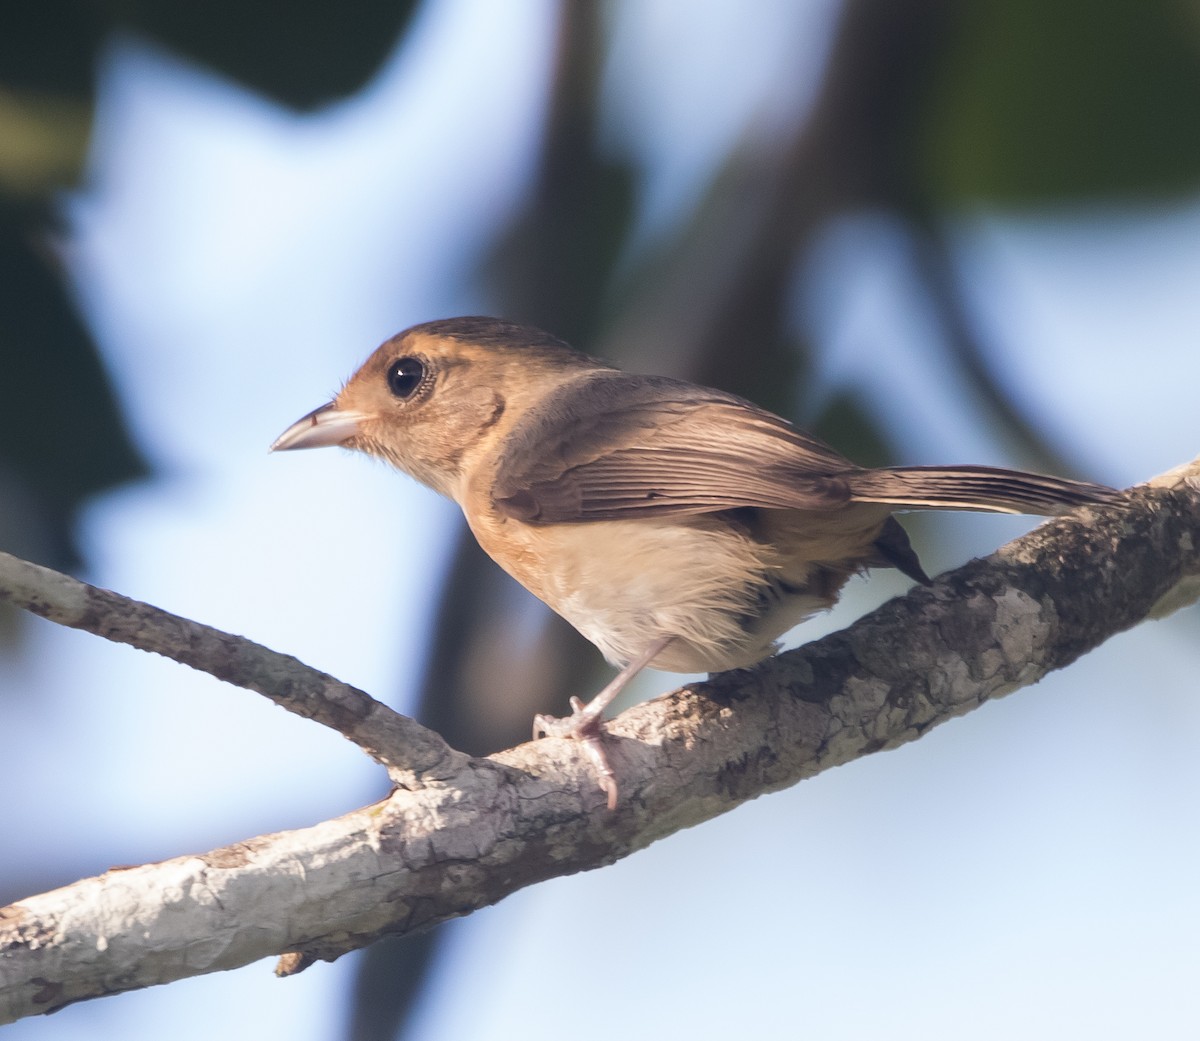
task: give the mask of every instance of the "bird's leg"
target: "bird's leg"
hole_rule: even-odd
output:
[[[629,663],[587,704],[577,697],[571,697],[572,716],[560,718],[543,715],[535,716],[534,737],[546,736],[557,737],[582,737],[596,728],[603,713],[633,678],[661,653],[671,638],[663,637],[650,645],[640,656]]]
[[[533,735],[535,739],[544,736],[576,739],[582,742],[583,749],[598,771],[600,787],[606,792],[608,809],[616,809],[618,790],[615,776],[602,745],[601,717],[606,709],[636,675],[661,653],[670,641],[670,636],[655,640],[640,656],[629,663],[587,704],[577,697],[570,698],[572,715],[560,718],[539,714],[534,718]]]

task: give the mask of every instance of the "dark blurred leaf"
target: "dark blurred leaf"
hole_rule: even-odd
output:
[[[9,208],[0,208],[0,397],[0,471],[22,491],[20,495],[7,495],[0,503],[5,529],[12,533],[27,525],[36,529],[36,542],[26,544],[40,546],[46,563],[69,567],[77,562],[69,530],[78,506],[86,497],[145,473],[145,464],[130,441],[104,370],[48,253],[35,248],[41,225]]]
[[[36,200],[45,197],[49,191],[76,183],[83,166],[90,130],[94,84],[94,58],[105,28],[95,9],[84,3],[59,3],[10,5],[0,30],[0,205],[6,195]]]
[[[296,108],[308,108],[346,96],[362,88],[396,46],[417,5],[415,0],[270,0],[185,0],[168,4],[152,0],[110,0],[114,21],[131,27],[248,86]]]
[[[1171,0],[981,0],[960,6],[958,34],[947,47],[931,91],[919,162],[933,197],[954,200],[984,199],[1005,203],[1059,203],[1085,197],[1191,192],[1200,182],[1200,134],[1196,130],[1200,101],[1200,17],[1195,6]]]
[[[59,0],[50,3],[10,5],[0,37],[0,373],[0,544],[13,552],[63,569],[79,564],[71,529],[76,513],[85,497],[146,472],[144,463],[130,442],[95,348],[83,327],[48,246],[52,192],[77,181],[84,159],[92,108],[95,56],[107,28],[95,4]]]
[[[6,6],[0,38],[0,84],[9,89],[48,92],[91,98],[94,88],[94,57],[106,29],[105,21],[96,4],[80,0],[53,0],[47,3],[11,3]]]

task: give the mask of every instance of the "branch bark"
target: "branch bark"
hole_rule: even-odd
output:
[[[452,750],[440,736],[358,689],[285,654],[106,589],[102,589],[0,551],[0,598],[56,623],[163,656],[269,698],[281,707],[334,729],[387,768],[392,781],[402,788],[419,783],[419,779],[459,770],[468,757]]]
[[[625,712],[609,725],[611,754],[624,798],[612,814],[574,743],[543,739],[483,759],[448,754],[381,802],[311,828],[257,837],[216,851],[104,874],[0,909],[0,1022],[54,1010],[72,1002],[237,966],[281,952],[280,973],[293,972],[391,935],[411,932],[486,906],[535,881],[608,864],[671,833],[838,764],[915,739],[934,726],[1062,668],[1112,635],[1200,598],[1200,465],[1200,460],[1131,491],[1126,508],[1089,509],[1045,524],[1007,546],[885,605],[840,633],[762,663],[669,693]],[[9,570],[0,572],[0,596],[28,605],[42,596],[30,587],[30,571],[15,591]],[[172,649],[155,647],[196,665],[186,645]]]

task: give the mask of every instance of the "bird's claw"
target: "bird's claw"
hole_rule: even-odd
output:
[[[608,811],[615,810],[618,801],[619,791],[615,775],[603,745],[603,733],[598,714],[589,711],[584,702],[577,697],[571,697],[572,715],[560,718],[540,714],[534,717],[533,736],[535,740],[543,736],[578,740],[596,772],[599,786],[606,794]]]
[[[570,704],[573,714],[563,717],[555,717],[543,714],[535,715],[533,723],[533,736],[535,740],[543,736],[576,739],[585,739],[600,733],[598,714],[589,711],[585,703],[579,697],[571,697]]]

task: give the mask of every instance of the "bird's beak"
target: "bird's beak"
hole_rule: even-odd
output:
[[[338,409],[336,402],[330,402],[314,410],[287,428],[270,447],[269,451],[303,449],[341,445],[358,434],[363,420],[367,418],[365,414],[351,410]]]

